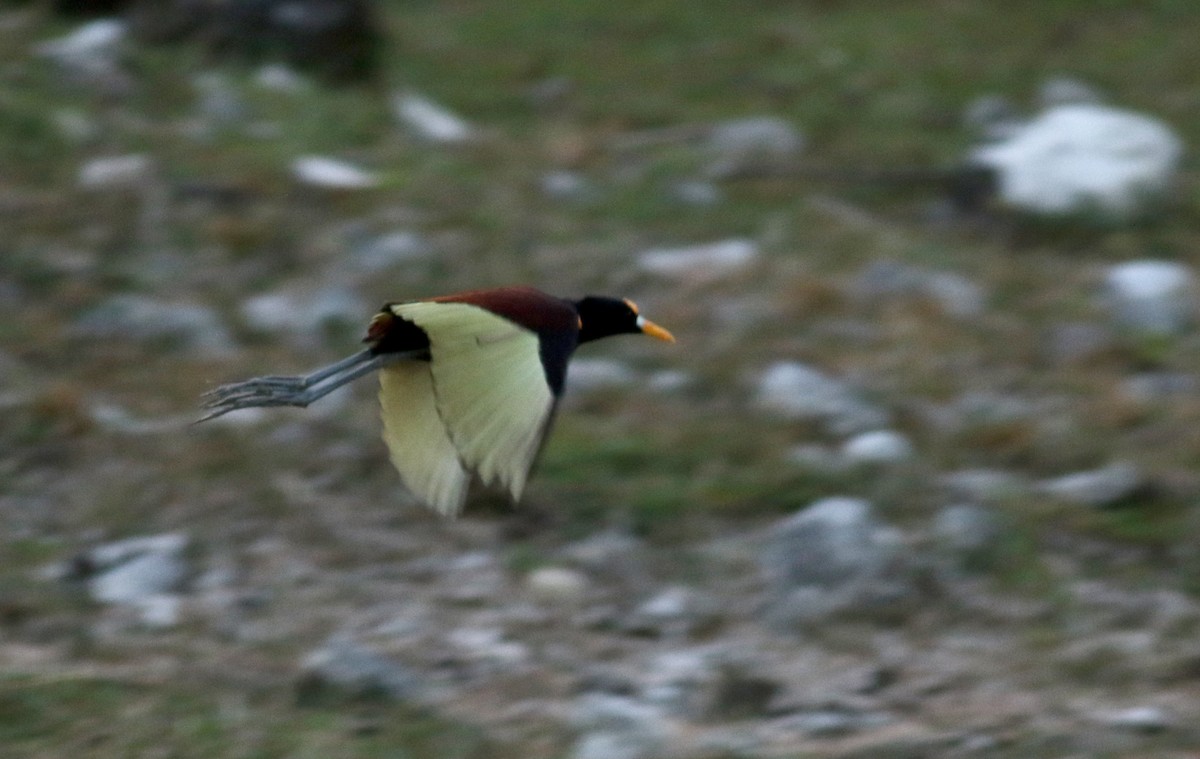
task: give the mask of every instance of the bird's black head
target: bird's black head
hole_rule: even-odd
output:
[[[631,300],[600,296],[587,296],[574,302],[580,321],[579,344],[614,335],[643,333],[664,341],[674,342],[674,337],[666,330],[641,316],[636,305]]]

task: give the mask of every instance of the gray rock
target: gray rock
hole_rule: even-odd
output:
[[[429,257],[433,252],[433,246],[425,237],[416,232],[408,230],[397,230],[373,237],[351,247],[350,252],[354,263],[360,271],[371,273],[380,272],[397,265]]]
[[[1092,86],[1078,79],[1061,75],[1048,78],[1039,87],[1037,98],[1040,105],[1044,108],[1051,108],[1056,106],[1072,104],[1099,104],[1104,102],[1104,97]]]
[[[859,712],[837,709],[817,709],[798,713],[787,718],[787,726],[812,738],[829,738],[849,735],[867,729],[885,725],[889,720],[885,714],[873,712]]]
[[[571,756],[575,759],[648,759],[657,755],[665,742],[664,738],[653,733],[622,731],[596,731],[582,736],[572,749]]]
[[[979,97],[971,101],[963,111],[963,125],[982,141],[995,141],[1011,137],[1020,126],[1021,120],[1017,110],[1010,100],[1000,95],[988,94]]]
[[[702,596],[695,590],[680,586],[673,586],[662,590],[640,605],[622,621],[621,626],[623,631],[630,634],[661,638],[666,637],[680,638],[688,636],[698,629],[714,622],[717,617],[717,609],[713,600]]]
[[[668,733],[663,715],[658,709],[626,697],[590,693],[579,697],[571,721],[583,730],[583,734],[574,746],[571,756],[575,759],[644,759],[658,755],[665,745]]]
[[[235,342],[215,310],[203,305],[163,300],[141,295],[128,294],[113,296],[83,314],[74,324],[71,331],[72,336],[85,339],[128,339],[139,341],[161,343],[170,347],[211,356],[218,356],[231,352]]]
[[[1120,384],[1121,395],[1126,399],[1141,404],[1149,404],[1192,395],[1200,391],[1200,379],[1196,375],[1173,372],[1146,372],[1126,378]]]
[[[74,569],[86,577],[89,596],[102,603],[120,605],[133,608],[144,626],[163,630],[179,623],[181,600],[177,594],[189,573],[183,556],[188,544],[187,536],[176,532],[160,535],[126,539],[96,547],[73,561]]]
[[[351,698],[385,697],[396,700],[410,700],[420,696],[422,679],[420,675],[401,663],[389,659],[346,638],[336,637],[305,656],[300,666],[301,678],[297,687],[298,698],[305,702],[322,698],[332,693]]]
[[[1174,335],[1186,330],[1194,323],[1197,311],[1197,285],[1195,276],[1189,267],[1178,262],[1158,260],[1139,260],[1116,265],[1110,268],[1105,277],[1102,298],[1116,323],[1124,328],[1153,335]]]
[[[303,345],[319,344],[330,327],[348,327],[360,324],[370,309],[364,300],[352,290],[336,286],[329,286],[314,290],[300,288],[284,289],[251,297],[241,303],[241,313],[248,326],[258,331],[279,333]]]
[[[1030,483],[1015,473],[994,469],[966,469],[948,473],[939,478],[939,482],[951,495],[965,500],[983,502],[993,502],[1006,500],[1028,494],[1032,489]]]
[[[543,194],[550,198],[563,201],[578,202],[592,200],[596,195],[596,189],[584,175],[574,171],[556,170],[542,175],[540,184]]]
[[[625,363],[613,359],[597,358],[578,358],[571,362],[569,370],[569,388],[575,392],[584,393],[597,390],[627,387],[638,382],[639,375]]]
[[[720,203],[724,198],[721,188],[712,182],[702,181],[682,181],[670,185],[669,192],[672,198],[685,205],[689,206],[705,208],[714,206]]]
[[[1088,322],[1065,322],[1052,325],[1048,331],[1045,351],[1049,359],[1057,365],[1071,365],[1085,363],[1113,350],[1116,344],[1112,330],[1104,325]]]
[[[881,298],[925,298],[936,304],[945,315],[957,318],[966,318],[978,315],[985,310],[987,298],[984,288],[956,272],[927,269],[889,260],[877,260],[868,265],[854,280],[852,290],[862,301],[871,302]]]
[[[1001,523],[992,509],[974,504],[957,504],[942,509],[935,518],[933,527],[934,535],[943,549],[961,563],[970,566],[985,562],[996,552],[997,543],[1002,534]]]
[[[890,430],[877,430],[859,434],[844,442],[841,449],[841,455],[849,464],[886,464],[902,462],[911,459],[915,452],[913,446],[905,436]]]
[[[767,621],[778,627],[789,628],[810,624],[846,611],[867,616],[900,612],[912,593],[900,556],[900,534],[874,519],[870,504],[862,499],[836,497],[821,500],[776,526],[763,553],[761,568],[769,590],[765,610]]]
[[[835,434],[850,434],[885,427],[889,420],[885,412],[864,400],[846,384],[798,362],[780,362],[767,367],[758,380],[754,403],[760,409],[789,419],[819,421],[823,423]]]
[[[82,25],[67,35],[41,43],[35,48],[38,54],[69,66],[89,67],[95,65],[97,61],[107,61],[113,59],[120,51],[127,37],[128,28],[124,22],[114,19],[100,19]]]
[[[643,682],[641,692],[643,700],[672,715],[700,723],[761,717],[769,712],[771,702],[782,689],[781,683],[757,672],[749,662],[738,659],[725,650],[708,647],[693,649],[676,649],[655,656],[642,667]]]
[[[1150,706],[1136,707],[1100,716],[1101,721],[1115,728],[1133,732],[1150,734],[1164,731],[1172,726],[1172,720],[1161,708]]]
[[[804,147],[804,138],[794,126],[782,118],[770,116],[757,116],[730,120],[712,126],[709,131],[705,148],[712,157],[706,172],[710,177],[719,178],[734,176],[744,172],[764,168],[775,168],[781,163],[791,162]]]
[[[1070,503],[1100,508],[1116,504],[1132,496],[1145,485],[1145,478],[1136,465],[1128,462],[1115,462],[1099,469],[1074,473],[1042,482],[1040,488],[1044,493]]]

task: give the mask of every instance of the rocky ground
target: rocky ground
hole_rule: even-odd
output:
[[[997,89],[1021,103],[1094,93],[1062,70],[1106,86],[1105,99],[1152,113],[1196,145],[1196,73],[1183,38],[1200,31],[1200,13],[1168,3],[1126,8],[1067,3],[1026,15],[931,2],[868,16],[847,7],[757,9],[714,27],[715,9],[652,13],[612,3],[582,5],[570,24],[555,10],[382,5],[383,71],[369,84],[337,88],[279,64],[218,61],[190,46],[147,46],[117,23],[84,29],[35,2],[0,10],[0,741],[6,756],[457,757],[1188,757],[1200,746],[1200,551],[1196,550],[1199,437],[1195,182],[1186,163],[1145,209],[1107,219],[1093,207],[1049,221],[995,202],[967,207],[932,183],[875,168],[957,165],[979,135],[980,97]],[[383,301],[524,281],[564,294],[626,294],[680,339],[676,347],[617,340],[579,353],[557,427],[521,506],[480,490],[457,522],[427,514],[403,491],[382,447],[370,380],[302,410],[243,411],[194,428],[200,393],[226,380],[307,369],[354,351],[369,316]]]

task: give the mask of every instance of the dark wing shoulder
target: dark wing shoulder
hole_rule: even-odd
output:
[[[578,332],[579,326],[579,316],[570,302],[543,292],[535,288],[522,286],[470,291],[434,298],[433,302],[455,302],[478,306],[534,332],[541,334]]]

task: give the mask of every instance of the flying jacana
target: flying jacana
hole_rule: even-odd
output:
[[[265,376],[221,386],[206,394],[204,421],[246,407],[305,406],[335,389],[373,371],[380,370],[383,435],[393,461],[407,487],[427,505],[446,516],[461,512],[472,473],[488,484],[500,482],[517,501],[552,421],[566,378],[568,361],[579,344],[614,335],[640,333],[674,343],[671,333],[641,316],[632,300],[592,295],[576,300],[559,298],[525,286],[470,291],[418,301],[387,303],[370,322],[364,341],[369,347],[345,359],[302,376]]]

